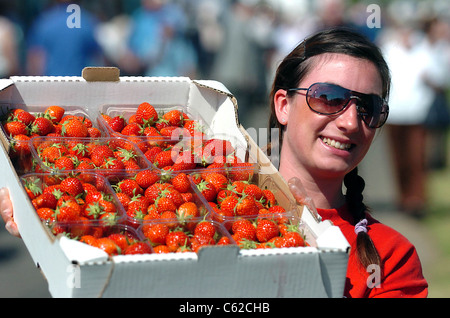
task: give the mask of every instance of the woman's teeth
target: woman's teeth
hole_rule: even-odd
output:
[[[347,150],[350,149],[351,145],[352,144],[342,143],[329,138],[323,138],[324,143],[325,143],[330,146],[335,148],[343,150]]]

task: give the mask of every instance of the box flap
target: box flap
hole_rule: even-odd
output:
[[[13,80],[11,79],[0,79],[0,91],[8,87],[13,84],[14,84]]]

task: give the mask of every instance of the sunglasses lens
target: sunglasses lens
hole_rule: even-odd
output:
[[[311,108],[315,111],[324,114],[332,114],[340,112],[347,104],[351,96],[349,91],[338,86],[332,85],[320,84],[316,84],[311,86],[308,92],[308,102]]]
[[[384,105],[383,101],[379,96],[356,93],[339,86],[331,84],[318,83],[312,85],[309,89],[307,95],[307,102],[313,111],[323,114],[336,114],[342,111],[347,105],[352,98],[356,98],[357,98],[358,114],[369,127],[374,128],[381,127],[385,122],[387,118],[387,105]],[[358,95],[355,97],[354,94]]]

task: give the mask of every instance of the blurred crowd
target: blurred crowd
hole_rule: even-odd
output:
[[[0,78],[15,75],[80,75],[83,66],[118,66],[122,76],[187,76],[194,79],[213,79],[221,82],[238,98],[240,122],[246,127],[252,125],[253,114],[264,112],[272,77],[278,63],[296,44],[315,31],[331,26],[346,26],[363,33],[383,49],[392,71],[393,84],[390,98],[391,112],[388,124],[401,129],[394,133],[394,151],[402,187],[411,186],[411,179],[404,177],[412,172],[401,168],[424,165],[425,140],[432,131],[433,153],[427,151],[428,161],[439,168],[446,164],[446,133],[450,120],[448,113],[448,101],[450,61],[450,0],[352,0],[112,0],[0,0]],[[405,189],[417,197],[415,202],[422,200],[423,184],[417,190]],[[408,161],[409,157],[419,158],[413,164]],[[413,175],[414,181],[424,177]],[[429,115],[436,107],[439,111]],[[409,149],[416,147],[416,154]]]

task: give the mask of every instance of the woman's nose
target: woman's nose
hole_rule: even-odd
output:
[[[359,130],[360,125],[361,121],[358,114],[357,105],[357,101],[352,99],[345,108],[338,116],[335,121],[336,121],[337,126],[341,129],[346,130],[346,132],[353,132]]]

